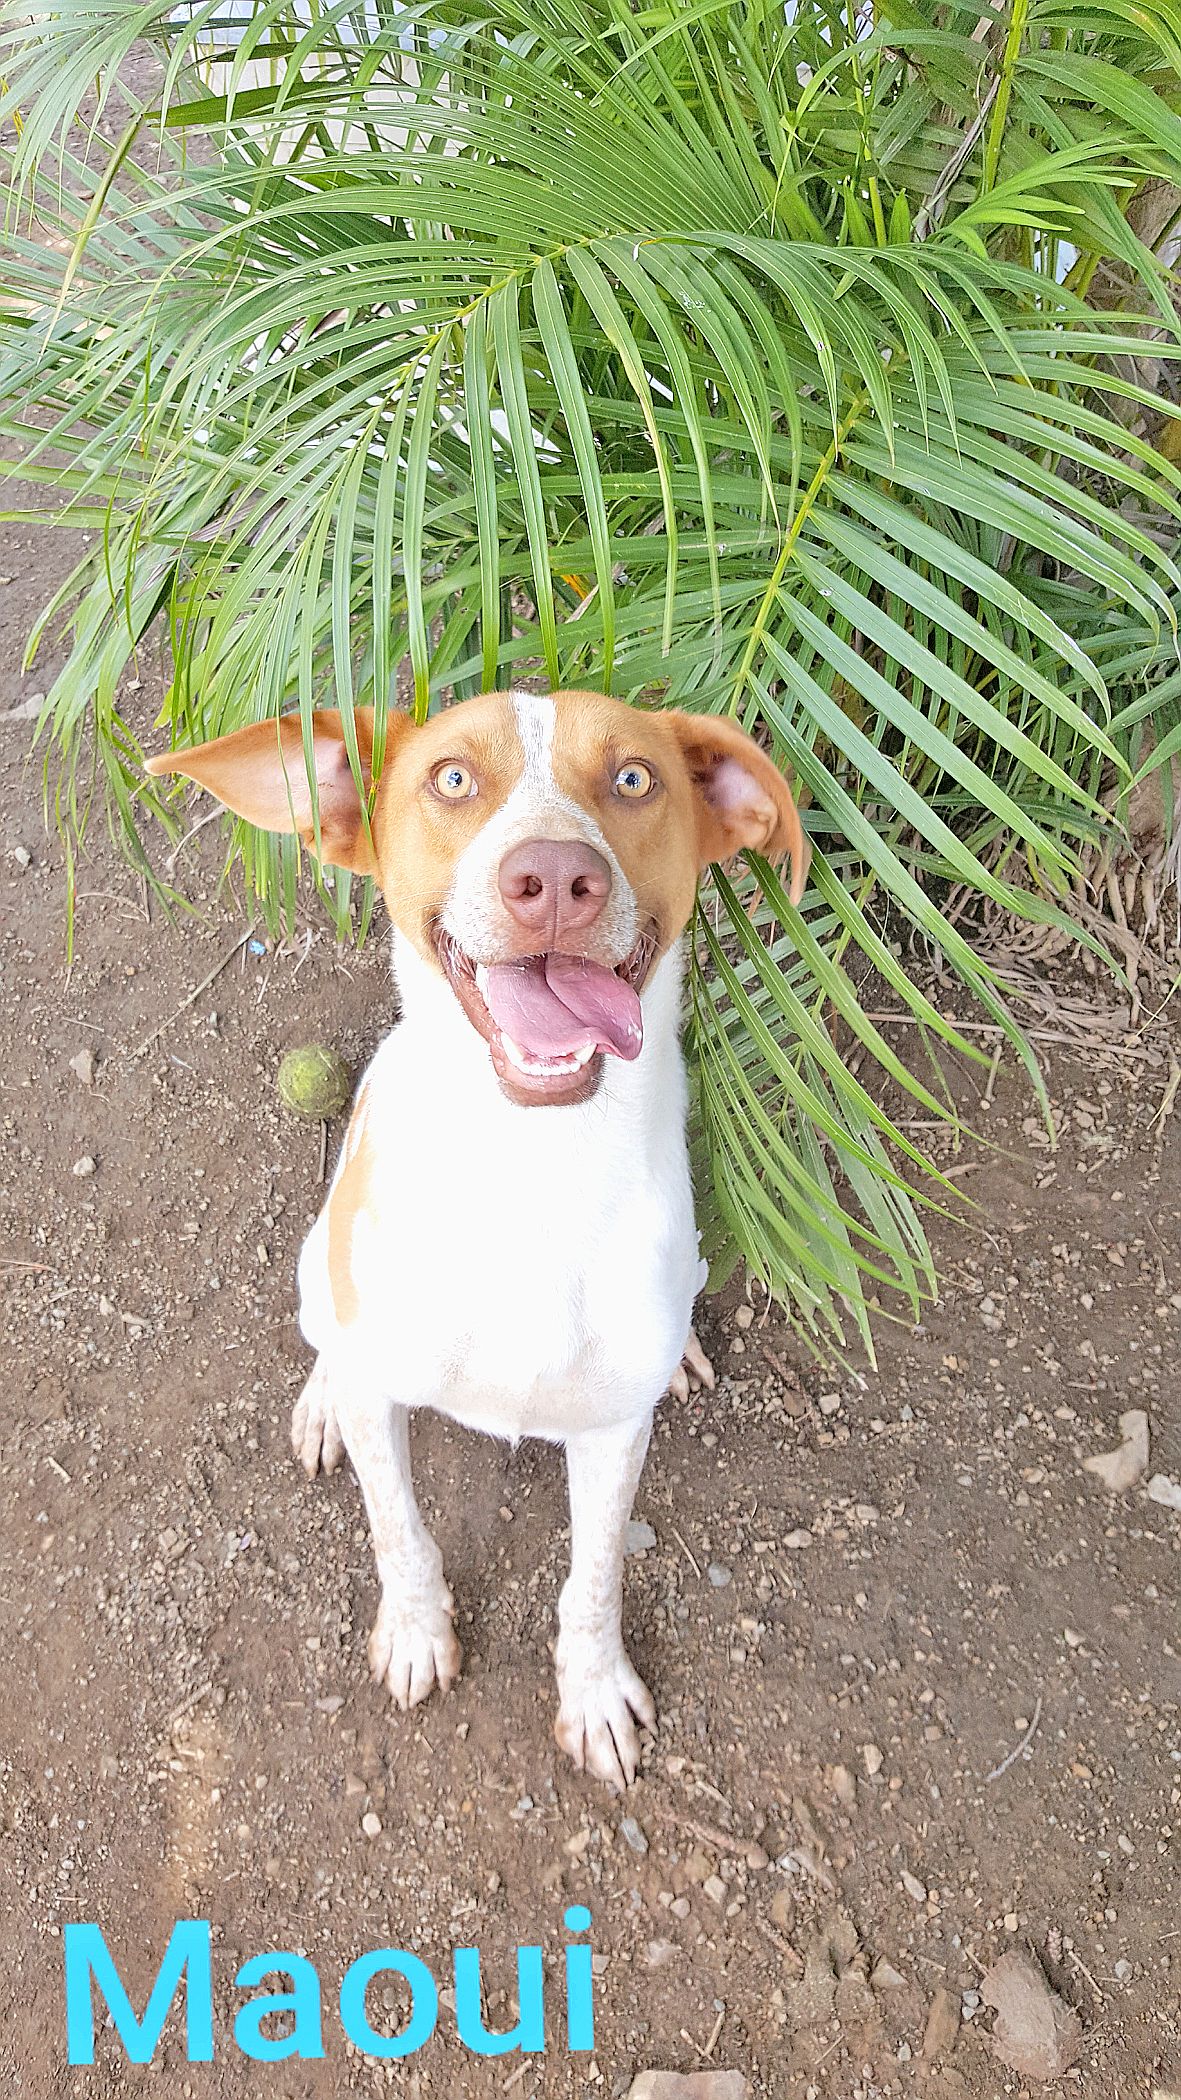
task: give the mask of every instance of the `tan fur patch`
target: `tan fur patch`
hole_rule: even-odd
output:
[[[381,775],[373,821],[377,861],[391,919],[425,957],[434,961],[429,928],[443,908],[460,855],[513,791],[521,776],[525,758],[509,693],[485,694],[443,712],[397,741]],[[478,781],[479,793],[467,801],[445,802],[432,792],[430,782],[441,764],[454,758],[470,768]]]
[[[360,1302],[352,1266],[353,1243],[358,1216],[370,1206],[372,1163],[366,1122],[368,1083],[360,1090],[346,1134],[343,1165],[335,1181],[328,1204],[328,1263],[331,1293],[338,1323],[348,1327],[357,1317]]]

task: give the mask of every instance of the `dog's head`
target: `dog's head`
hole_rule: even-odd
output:
[[[735,723],[717,717],[642,711],[599,694],[567,690],[546,698],[520,692],[487,694],[449,708],[418,728],[405,714],[390,716],[381,778],[368,803],[359,795],[339,714],[319,710],[311,717],[322,859],[379,878],[394,925],[447,981],[467,1019],[486,1041],[503,1091],[521,1105],[574,1103],[589,1098],[598,1084],[605,1054],[634,1059],[642,1045],[641,990],[656,961],[676,941],[690,919],[699,871],[745,848],[791,857],[793,899],[802,893],[809,853],[791,793],[770,758]],[[316,840],[300,718],[289,716],[252,725],[202,746],[151,759],[149,772],[182,772],[256,826]],[[373,714],[358,709],[355,718],[362,782],[370,788]]]

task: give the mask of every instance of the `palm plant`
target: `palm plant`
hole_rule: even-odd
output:
[[[1035,1070],[1001,985],[941,908],[951,884],[1030,917],[1054,918],[1079,846],[1110,821],[1100,790],[1129,775],[1094,637],[1118,624],[1126,661],[1176,661],[1174,532],[1181,475],[1152,439],[1163,404],[1136,380],[1148,313],[1165,373],[1178,340],[1166,266],[1129,224],[1128,208],[1149,181],[1181,182],[1181,3],[1122,0],[706,0],[640,9],[619,0],[58,0],[53,14],[6,27],[0,119],[10,159],[10,287],[0,344],[14,471],[64,492],[63,517],[92,526],[92,549],[44,617],[68,626],[71,653],[44,706],[61,822],[81,831],[97,780],[130,852],[148,867],[144,819],[175,820],[144,777],[119,686],[150,624],[166,619],[173,663],[166,726],[186,742],[292,707],[376,705],[379,768],[386,712],[408,688],[417,713],[528,672],[741,719],[796,776],[813,840],[812,887],[797,912],[770,866],[714,874],[699,911],[689,1019],[708,1230],[717,1262],[738,1251],[822,1338],[890,1289],[914,1305],[933,1278],[921,1210],[945,1193],[870,1070],[924,1116],[952,1116],[936,1074],[901,1060],[872,1015],[887,994],[927,1047],[979,1054],[905,960],[913,936],[934,952]],[[268,911],[291,912],[298,870],[289,846],[238,831],[234,842]],[[1135,291],[1127,318],[1087,305],[1090,280],[1111,265]],[[150,94],[130,95],[119,71],[145,36],[161,51]],[[341,921],[357,903],[339,882],[328,901]]]

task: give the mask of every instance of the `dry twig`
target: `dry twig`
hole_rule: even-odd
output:
[[[238,937],[209,973],[187,996],[176,1010],[157,1026],[129,1055],[139,1057],[169,1029],[215,980],[233,959],[255,935],[256,927],[252,925]]]
[[[1039,1694],[1036,1702],[1032,1719],[1022,1739],[994,1769],[987,1774],[985,1783],[991,1783],[1001,1778],[1026,1751],[1031,1744],[1040,1724],[1043,1705],[1043,1697]]]

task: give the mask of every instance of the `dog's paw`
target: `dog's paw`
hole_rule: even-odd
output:
[[[294,1406],[291,1429],[293,1451],[310,1479],[314,1479],[321,1467],[325,1473],[332,1473],[340,1466],[345,1456],[345,1448],[331,1398],[329,1381],[322,1361],[318,1360]]]
[[[640,1739],[636,1723],[648,1731],[655,1730],[656,1714],[653,1697],[622,1649],[600,1660],[588,1657],[585,1664],[569,1664],[559,1671],[560,1710],[554,1731],[559,1744],[579,1769],[585,1769],[614,1789],[621,1792],[634,1781],[640,1764]]]
[[[444,1587],[440,1600],[419,1607],[383,1598],[369,1644],[369,1664],[374,1681],[385,1684],[397,1706],[403,1711],[427,1698],[436,1685],[444,1692],[450,1689],[460,1673],[463,1652],[452,1628],[450,1599]]]
[[[691,1393],[703,1387],[712,1391],[717,1383],[712,1363],[703,1350],[695,1330],[691,1326],[684,1348],[682,1362],[669,1381],[668,1392],[677,1399],[687,1401]]]

